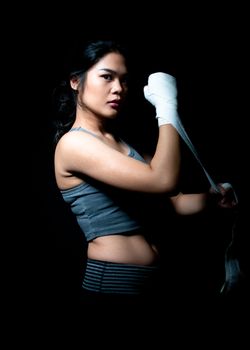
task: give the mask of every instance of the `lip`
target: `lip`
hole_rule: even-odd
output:
[[[121,101],[122,100],[111,100],[113,101],[109,101],[108,103],[112,108],[117,109],[120,107]]]
[[[109,103],[115,103],[120,104],[121,103],[121,99],[115,99],[108,102]]]

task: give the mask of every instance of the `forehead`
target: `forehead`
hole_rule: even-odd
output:
[[[96,70],[109,69],[113,70],[119,74],[125,74],[127,73],[127,69],[125,60],[124,56],[119,53],[112,52],[107,54],[98,61],[92,68],[92,69]]]

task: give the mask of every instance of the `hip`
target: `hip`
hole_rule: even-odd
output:
[[[87,253],[88,258],[96,260],[107,261],[117,263],[144,265],[148,266],[156,263],[159,257],[159,254],[156,246],[146,240],[144,236],[140,234],[130,235],[131,236],[118,234],[119,235],[109,235],[97,238],[89,243]]]

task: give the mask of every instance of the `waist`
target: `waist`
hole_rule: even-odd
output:
[[[159,268],[157,264],[150,266],[144,266],[136,264],[131,264],[117,263],[105,261],[91,259],[87,258],[86,267],[82,286],[85,291],[97,294],[122,295],[146,295],[147,293],[152,291],[152,287],[155,288],[155,283],[157,279]]]
[[[123,235],[108,235],[97,238],[90,242],[89,242],[87,254],[88,258],[98,260],[120,263],[132,264],[145,265],[153,265],[158,259],[159,255],[156,247],[152,244],[147,241],[144,236],[138,234],[136,235],[127,236]]]

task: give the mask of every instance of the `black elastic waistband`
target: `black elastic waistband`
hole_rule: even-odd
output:
[[[155,273],[158,269],[158,266],[155,265],[151,266],[132,264],[116,263],[112,262],[102,261],[92,259],[88,259],[84,278],[83,283],[83,288],[93,292],[115,294],[119,293],[122,294],[141,294],[149,286],[152,279]]]

